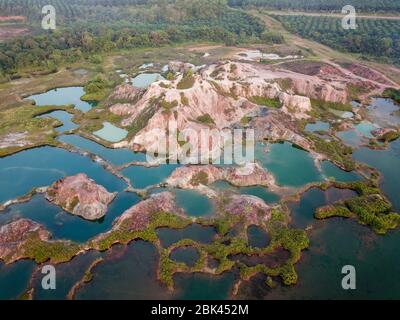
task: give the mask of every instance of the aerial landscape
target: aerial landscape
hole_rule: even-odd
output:
[[[400,111],[400,0],[224,0],[0,0],[0,300],[187,300],[198,299],[231,300],[400,299]],[[54,270],[56,286],[44,286],[45,270]],[[347,283],[345,270],[354,270],[354,280]]]

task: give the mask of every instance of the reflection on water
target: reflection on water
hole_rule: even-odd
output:
[[[0,159],[0,203],[24,195],[29,192],[34,188],[40,186],[47,186],[59,179],[66,176],[74,175],[78,173],[85,173],[99,184],[104,186],[110,192],[121,191],[127,187],[124,182],[106,170],[99,164],[86,157],[57,148],[51,147],[42,147],[28,150]]]
[[[37,106],[42,106],[53,105],[57,106],[66,105],[75,105],[75,108],[85,112],[89,111],[93,107],[95,106],[95,103],[91,103],[83,101],[80,99],[85,93],[83,87],[68,87],[64,88],[59,88],[51,90],[47,92],[27,97],[27,99],[34,100]]]
[[[52,234],[54,239],[66,239],[78,242],[84,242],[100,233],[108,231],[111,228],[113,221],[125,211],[141,200],[137,195],[131,193],[121,192],[109,206],[107,213],[100,221],[89,221],[66,212],[61,208],[48,202],[43,195],[35,195],[30,202],[24,203],[14,205],[8,208],[4,213],[0,215],[0,223],[1,225],[21,217],[33,220],[45,226]]]

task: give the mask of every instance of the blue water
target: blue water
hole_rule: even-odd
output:
[[[60,127],[56,128],[56,132],[57,131],[62,133],[70,130],[73,130],[79,127],[78,125],[72,122],[73,115],[67,112],[63,111],[53,111],[53,112],[40,116],[41,117],[45,117],[54,118],[62,122],[64,124]]]
[[[146,162],[146,155],[143,153],[136,153],[128,149],[115,149],[107,148],[93,141],[84,138],[78,135],[64,135],[60,137],[59,136],[58,140],[76,147],[84,151],[90,152],[98,155],[102,158],[117,166],[136,161],[141,162]]]
[[[85,112],[89,111],[96,104],[87,102],[80,100],[80,99],[85,93],[82,87],[68,87],[64,88],[60,88],[56,89],[43,93],[27,97],[27,98],[35,101],[37,106],[42,106],[53,105],[57,106],[66,105],[75,105],[75,108]]]
[[[236,187],[229,184],[228,182],[224,181],[217,181],[211,185],[211,187],[217,190],[231,190],[231,191],[246,195],[250,195],[255,196],[263,200],[267,203],[272,204],[279,202],[280,198],[280,196],[270,191],[266,188],[261,186],[243,187]]]
[[[331,162],[327,161],[323,161],[321,164],[322,169],[324,174],[327,178],[332,178],[336,181],[345,182],[359,181],[361,178],[356,172],[347,172],[341,169]]]
[[[32,261],[20,261],[10,265],[6,265],[0,262],[0,300],[7,300],[16,299],[20,297],[25,291],[28,285],[31,273],[32,273],[36,264]]]
[[[324,131],[329,131],[330,127],[330,125],[328,122],[316,121],[316,123],[310,123],[306,125],[305,130],[309,132]]]
[[[185,263],[187,266],[192,267],[195,265],[199,258],[199,254],[196,248],[190,247],[185,247],[181,248],[178,248],[172,251],[171,256],[170,254],[170,259],[175,261],[178,262]]]
[[[86,271],[95,260],[105,255],[106,254],[95,251],[89,251],[74,258],[71,262],[55,265],[57,280],[55,290],[45,290],[42,288],[41,281],[44,275],[42,275],[40,271],[35,274],[33,283],[34,291],[33,300],[59,300],[66,299],[69,292],[75,284],[82,279]]]
[[[263,248],[267,247],[270,241],[268,235],[265,230],[257,226],[250,226],[247,230],[248,242],[249,246],[257,248]]]
[[[71,153],[62,149],[51,147],[43,147],[24,151],[18,153],[4,158],[0,158],[0,203],[24,195],[36,187],[41,186],[47,186],[51,184],[62,177],[74,175],[78,173],[85,173],[99,184],[104,186],[109,192],[120,191],[126,188],[125,182],[108,172],[99,164],[92,161],[88,158],[75,153]]]
[[[119,128],[108,122],[104,122],[103,124],[103,128],[93,133],[104,140],[111,142],[118,142],[122,140],[127,136],[128,132],[127,130]]]
[[[129,178],[133,186],[140,189],[163,182],[167,178],[168,178],[175,169],[180,166],[177,164],[164,164],[157,167],[151,167],[149,168],[141,166],[131,166],[121,171],[127,178]]]
[[[154,82],[162,80],[165,80],[165,78],[161,75],[157,73],[144,73],[138,75],[134,78],[132,80],[132,85],[139,88],[146,88],[152,84]]]
[[[140,198],[136,195],[131,193],[121,192],[109,206],[107,213],[101,220],[93,222],[71,214],[64,211],[59,207],[48,202],[43,195],[37,195],[33,197],[31,201],[11,206],[0,216],[0,224],[4,224],[8,222],[22,217],[31,219],[45,226],[45,228],[51,232],[54,238],[71,240],[77,242],[84,242],[100,233],[108,231],[112,226],[113,221],[125,211],[140,201]]]
[[[175,192],[176,198],[176,202],[178,206],[185,210],[188,215],[197,217],[202,216],[206,216],[212,214],[215,208],[210,199],[206,196],[199,193],[195,191],[189,190],[184,190],[176,189]]]
[[[217,233],[214,227],[204,227],[197,224],[193,224],[183,229],[173,230],[175,229],[161,228],[157,229],[156,231],[159,238],[163,247],[167,247],[183,239],[191,239],[198,242],[207,244],[212,242],[215,237]]]
[[[360,148],[353,153],[353,157],[358,161],[363,162],[378,169],[383,175],[382,188],[384,192],[389,198],[396,210],[400,212],[399,182],[400,180],[400,141],[399,139],[389,144],[388,150],[372,150],[368,148]]]
[[[311,155],[307,152],[294,147],[288,142],[281,143],[269,144],[270,151],[267,153],[264,152],[265,147],[261,144],[256,144],[256,159],[261,163],[263,167],[271,172],[276,179],[278,184],[284,186],[300,187],[308,183],[322,181],[322,177],[315,165]]]

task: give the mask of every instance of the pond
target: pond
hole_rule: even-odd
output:
[[[374,123],[375,123],[381,127],[394,127],[400,125],[400,106],[390,99],[376,98],[372,102],[368,109],[369,113],[373,119]]]
[[[241,187],[236,187],[229,184],[228,182],[220,180],[212,184],[211,187],[218,191],[230,190],[237,193],[246,195],[250,195],[255,196],[263,200],[267,203],[272,204],[279,202],[280,196],[277,194],[270,191],[265,187],[261,186]]]
[[[307,152],[298,148],[293,147],[291,143],[286,142],[282,143],[268,144],[269,153],[264,152],[265,146],[261,144],[256,144],[256,160],[260,162],[264,168],[271,172],[279,185],[284,186],[299,187],[308,183],[322,181],[322,177],[315,165],[312,156]]]
[[[192,267],[195,265],[199,258],[199,254],[196,248],[192,247],[185,247],[181,248],[178,248],[172,251],[172,252],[170,256],[171,260],[173,260],[180,263],[185,263],[187,266]]]
[[[155,167],[131,166],[121,171],[127,178],[129,178],[134,188],[142,189],[154,185],[158,184],[162,182],[171,175],[174,170],[180,166],[179,164],[163,164]]]
[[[214,227],[204,227],[198,224],[193,224],[183,229],[178,229],[160,228],[156,230],[157,235],[159,238],[163,247],[167,247],[183,239],[191,239],[198,242],[206,244],[211,243],[217,234],[217,233]]]
[[[185,210],[186,213],[190,216],[198,217],[201,216],[208,216],[212,214],[215,209],[213,204],[208,197],[197,192],[192,190],[186,190],[176,189],[174,191],[176,198],[176,202],[178,206]]]
[[[119,128],[108,122],[104,122],[103,124],[103,128],[100,130],[93,132],[96,136],[100,137],[100,138],[109,142],[118,142],[124,139],[125,139],[128,134],[128,131],[124,129]]]
[[[306,125],[305,130],[309,132],[325,131],[329,131],[330,127],[330,124],[327,122],[318,121],[315,123],[310,123]]]
[[[41,118],[54,118],[62,122],[63,124],[62,126],[55,129],[57,131],[61,133],[68,131],[73,130],[79,127],[79,125],[78,125],[73,122],[72,121],[73,115],[65,111],[54,111],[47,114],[39,116]]]
[[[99,164],[86,157],[59,148],[49,147],[41,147],[20,152],[4,158],[0,158],[0,203],[7,201],[26,194],[36,187],[41,186],[48,186],[62,177],[74,175],[80,173],[85,173],[99,184],[104,186],[109,192],[120,191],[126,188],[126,183],[106,170]]]
[[[23,294],[24,294],[30,280],[30,276],[34,269],[36,264],[32,261],[24,260],[20,261],[10,265],[6,265],[0,261],[0,300],[6,300],[17,299]]]
[[[46,229],[50,231],[55,239],[64,239],[82,243],[99,234],[107,231],[111,229],[113,221],[125,211],[130,208],[141,200],[137,195],[131,193],[121,192],[117,196],[109,206],[105,217],[98,221],[89,221],[66,212],[61,208],[47,201],[43,195],[36,195],[29,202],[14,205],[8,208],[0,216],[0,226],[18,218],[27,218],[44,225]]]
[[[289,203],[289,208],[292,214],[292,222],[295,227],[303,229],[315,223],[314,214],[316,210],[320,207],[342,200],[348,199],[357,196],[357,192],[350,190],[340,189],[334,188],[330,188],[326,191],[321,190],[317,188],[312,188],[301,196],[300,202]]]
[[[358,161],[365,163],[376,168],[383,174],[382,189],[394,206],[395,209],[400,212],[399,182],[400,180],[400,138],[390,144],[387,150],[374,150],[364,147],[357,150],[353,153],[353,158]]]
[[[301,260],[296,267],[299,278],[298,285],[290,287],[279,285],[274,289],[269,289],[257,277],[242,287],[238,299],[265,299],[269,300],[282,299],[360,299],[400,299],[400,260],[399,231],[390,232],[384,236],[377,236],[370,229],[351,220],[344,221],[338,218],[320,222],[315,225],[310,237],[310,247],[304,252]],[[341,271],[344,265],[351,265],[356,268],[357,284],[357,290],[343,290],[341,283],[344,276]]]
[[[165,79],[161,74],[157,73],[142,73],[131,79],[132,85],[138,88],[140,88],[144,89],[148,87],[153,83],[158,81],[165,80]]]
[[[58,138],[59,141],[69,144],[83,151],[86,151],[95,154],[108,161],[112,164],[118,166],[128,163],[133,162],[146,162],[146,155],[143,153],[136,153],[128,149],[120,148],[122,149],[114,149],[105,147],[95,142],[77,135],[63,135]]]
[[[95,103],[85,102],[80,99],[85,93],[83,87],[68,87],[64,88],[58,88],[48,91],[44,93],[33,95],[26,98],[27,99],[34,100],[37,106],[42,106],[53,105],[57,106],[66,105],[75,105],[75,108],[81,110],[82,112],[86,112],[96,105]]]
[[[252,247],[259,248],[263,248],[267,247],[270,241],[270,239],[268,235],[265,230],[257,226],[250,226],[247,230],[248,241],[248,245]]]

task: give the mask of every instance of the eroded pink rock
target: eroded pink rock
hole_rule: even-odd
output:
[[[0,227],[0,259],[8,262],[17,260],[20,258],[16,256],[18,253],[18,249],[28,240],[32,237],[39,239],[37,240],[48,241],[51,236],[49,232],[45,230],[43,226],[31,220],[27,219],[20,219],[15,221],[14,221]]]
[[[101,218],[106,214],[108,206],[116,196],[116,193],[109,193],[104,187],[97,184],[93,180],[88,178],[85,174],[79,174],[74,176],[64,178],[54,183],[47,191],[45,196],[48,201],[60,206],[65,210],[75,215],[80,216],[88,220],[97,220]]]

